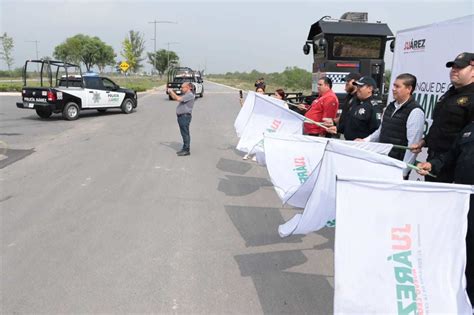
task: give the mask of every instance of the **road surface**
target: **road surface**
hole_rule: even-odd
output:
[[[169,101],[163,89],[140,95],[138,110],[128,116],[116,110],[103,114],[93,111],[84,113],[79,120],[70,122],[56,115],[49,119],[40,119],[34,111],[17,109],[18,96],[0,96],[0,173],[2,313],[154,313],[177,314],[327,314],[332,312],[334,230],[329,228],[307,236],[282,239],[277,234],[278,225],[293,216],[297,210],[282,206],[270,182],[265,168],[241,158],[243,154],[234,149],[237,142],[233,122],[240,108],[237,90],[206,82],[204,98],[196,100],[191,126],[191,156],[177,157],[175,153],[182,147],[175,114],[176,102]]]

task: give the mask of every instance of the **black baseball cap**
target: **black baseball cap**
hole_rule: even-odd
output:
[[[374,79],[369,76],[364,76],[357,80],[358,81],[353,82],[353,85],[359,86],[363,86],[366,85],[371,86],[375,88],[376,88],[376,83]]]
[[[464,68],[468,66],[474,59],[474,53],[463,52],[457,56],[456,56],[455,60],[451,61],[446,63],[446,67],[449,68],[455,65],[460,68]]]
[[[362,75],[360,73],[356,72],[352,72],[347,75],[346,76],[342,81],[349,82],[347,81],[354,80],[358,80],[360,79]]]

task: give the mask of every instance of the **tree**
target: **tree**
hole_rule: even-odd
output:
[[[14,47],[13,38],[9,37],[6,32],[1,36],[0,35],[1,44],[0,59],[4,60],[7,66],[9,72],[10,71],[13,64],[13,60],[12,53]]]
[[[156,50],[156,54],[152,53],[148,53],[148,62],[153,65],[153,68],[157,70],[160,75],[161,75],[168,69],[170,65],[177,64],[178,64],[179,60],[178,56],[175,52],[162,49],[157,51]]]
[[[91,37],[83,34],[79,34],[65,40],[67,41],[55,47],[53,55],[56,58],[67,62],[76,63],[84,63],[88,72],[94,66],[96,64],[101,72],[107,65],[114,65],[116,55],[112,47],[103,42],[97,37]]]
[[[126,37],[122,43],[122,50],[121,54],[126,60],[129,65],[129,71],[136,73],[144,66],[140,63],[145,59],[141,57],[145,48],[144,44],[145,42],[142,35],[138,32],[131,30],[129,32],[129,37]]]

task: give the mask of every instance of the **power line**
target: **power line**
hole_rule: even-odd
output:
[[[154,40],[154,70],[156,70],[156,24],[179,24],[176,22],[163,20],[159,21],[155,20],[148,23],[150,24],[154,24],[154,37],[153,42]]]

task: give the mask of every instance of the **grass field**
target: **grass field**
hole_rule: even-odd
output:
[[[166,78],[153,77],[131,76],[127,77],[121,76],[105,76],[113,80],[117,84],[122,87],[132,89],[138,92],[145,91],[166,84]],[[23,86],[22,78],[18,77],[14,78],[10,78],[0,77],[0,92],[20,92]],[[28,86],[40,86],[39,81],[29,80],[27,81]]]
[[[248,73],[240,73],[238,72],[222,74],[211,74],[207,76],[208,80],[227,85],[244,90],[255,90],[254,84],[256,80],[262,77],[265,79],[267,93],[272,93],[281,88],[288,93],[302,92],[305,96],[311,94],[311,84],[312,76],[310,72],[296,67],[287,67],[282,73],[264,73],[254,70]]]

